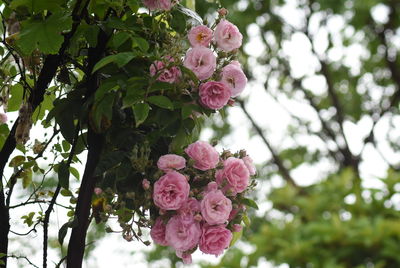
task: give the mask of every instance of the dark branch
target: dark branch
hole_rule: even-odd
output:
[[[291,176],[289,171],[284,165],[278,154],[276,153],[274,149],[266,138],[262,130],[254,120],[251,115],[250,115],[246,109],[243,101],[238,101],[243,111],[247,117],[250,121],[253,127],[254,128],[269,150],[271,152],[274,163],[278,166],[279,170],[280,173],[285,180],[292,185],[296,187],[298,187],[298,186],[295,182]]]

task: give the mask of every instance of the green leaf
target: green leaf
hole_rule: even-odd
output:
[[[194,111],[199,111],[199,107],[197,105],[193,104],[187,104],[182,107],[181,113],[182,119],[186,119],[187,118],[191,115],[192,115]]]
[[[62,143],[62,145],[64,152],[68,152],[69,151],[71,147],[70,143],[69,143],[65,140],[63,140]]]
[[[96,91],[95,96],[95,101],[97,101],[104,97],[104,96],[107,92],[112,91],[119,89],[119,85],[115,82],[117,81],[105,81],[107,82],[102,83]]]
[[[16,9],[24,7],[31,13],[38,13],[45,10],[53,11],[57,11],[60,7],[65,1],[63,0],[13,0],[10,5],[10,8],[15,10]]]
[[[242,203],[248,206],[258,210],[259,209],[258,206],[255,201],[250,199],[244,198],[242,199]]]
[[[244,223],[247,227],[249,227],[251,223],[250,220],[246,214],[244,215],[243,215],[242,219]]]
[[[128,0],[127,3],[127,4],[133,13],[136,13],[138,10],[139,9],[139,5],[137,0]]]
[[[94,122],[96,125],[97,129],[101,129],[101,124],[103,117],[107,118],[109,120],[113,119],[112,118],[112,109],[114,102],[115,95],[113,94],[106,94],[104,98],[99,101],[95,106],[94,118]]]
[[[229,247],[231,247],[242,237],[243,233],[243,228],[238,232],[232,232],[232,239],[230,243]]]
[[[53,107],[53,101],[55,100],[55,96],[54,93],[50,93],[49,91],[49,93],[44,95],[44,98],[41,104],[35,110],[32,116],[33,121],[34,123],[38,121],[36,120],[42,120],[44,117],[47,111],[51,110]]]
[[[173,104],[170,99],[165,96],[161,96],[162,95],[158,96],[151,96],[147,98],[147,100],[148,102],[165,109],[173,110],[174,108]]]
[[[60,192],[62,196],[68,197],[73,196],[72,192],[70,190],[66,189],[61,189],[61,191]]]
[[[142,51],[146,53],[149,48],[149,45],[147,41],[143,38],[139,37],[133,37],[132,39],[133,43],[133,47],[137,47],[136,46]]]
[[[129,107],[139,102],[144,100],[145,91],[144,89],[148,82],[145,78],[141,77],[133,77],[129,79],[127,83],[128,85],[126,92],[126,94],[123,99],[123,108]]]
[[[25,156],[19,155],[17,156],[16,156],[10,161],[9,166],[10,167],[17,167],[23,163],[24,163],[25,159]]]
[[[28,168],[30,169],[25,169],[21,172],[20,176],[22,179],[22,184],[24,189],[28,187],[32,182],[32,178],[33,174],[32,173],[32,169]]]
[[[66,222],[68,223],[63,224],[61,228],[59,229],[58,236],[58,240],[61,246],[62,246],[64,239],[68,231],[68,229],[70,226],[70,222]]]
[[[83,34],[88,43],[89,43],[90,47],[95,47],[97,46],[97,42],[98,34],[100,29],[97,25],[93,25],[83,24],[84,31]]]
[[[120,68],[127,64],[130,61],[135,57],[136,57],[136,53],[132,52],[124,52],[108,56],[102,59],[98,62],[96,64],[93,69],[92,73],[93,73],[105,66],[111,63],[113,63],[117,64],[118,68]]]
[[[61,35],[62,31],[69,30],[72,24],[72,17],[68,14],[54,13],[48,17],[44,20],[30,19],[21,23],[21,30],[19,38],[16,42],[21,49],[24,54],[27,55],[31,54],[34,49],[37,48],[44,54],[56,54],[60,48],[62,43],[64,40],[63,36]]]
[[[139,103],[135,105],[134,104],[133,110],[135,118],[136,123],[136,127],[137,127],[145,121],[148,115],[150,108],[148,104],[146,103]]]
[[[63,161],[59,163],[58,170],[58,179],[59,183],[63,188],[68,189],[69,187],[69,177],[70,173],[69,172],[69,168],[67,164]]]
[[[160,91],[163,90],[169,90],[174,88],[174,85],[170,83],[158,81],[157,81],[151,85],[149,91],[150,92]]]
[[[79,171],[75,168],[71,166],[69,168],[70,173],[78,180],[80,180],[80,176]]]
[[[171,20],[171,26],[176,32],[180,33],[184,33],[184,32],[186,28],[186,19],[185,15],[181,12],[177,10],[173,10],[175,11],[172,11],[172,17],[175,19]]]
[[[119,32],[115,34],[112,39],[112,43],[115,48],[117,48],[119,47],[124,43],[130,38],[130,34],[129,34],[126,32]]]
[[[23,87],[19,84],[13,84],[15,85],[11,86],[10,91],[11,97],[8,102],[8,110],[9,112],[18,111],[22,103],[23,97]]]

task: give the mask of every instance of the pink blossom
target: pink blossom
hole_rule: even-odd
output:
[[[201,46],[208,47],[212,39],[213,35],[213,33],[211,29],[204,25],[200,25],[195,27],[194,27],[189,31],[188,36],[189,41],[192,47]]]
[[[143,189],[148,190],[150,187],[150,183],[147,179],[143,179],[142,184]]]
[[[232,94],[231,97],[235,97],[239,95],[244,89],[247,83],[247,78],[241,68],[239,64],[234,63],[236,61],[234,61],[223,68],[221,73],[222,77],[221,78],[221,82],[228,86],[231,90]]]
[[[192,263],[192,259],[191,254],[179,251],[176,251],[176,253],[177,257],[181,258],[184,264],[190,264]]]
[[[193,221],[194,217],[196,213],[200,212],[200,202],[194,198],[189,198],[182,206],[177,212],[178,212],[178,215],[180,215],[182,220],[188,222]]]
[[[223,108],[228,102],[232,94],[231,95],[231,90],[228,86],[223,83],[214,81],[210,81],[200,85],[199,90],[200,101],[202,105],[208,108],[216,110],[219,109]]]
[[[143,0],[143,4],[150,10],[154,10],[159,9],[167,11],[171,9],[171,7],[175,4],[174,1],[168,0]]]
[[[256,173],[256,169],[253,163],[253,161],[251,157],[250,156],[246,156],[243,158],[242,159],[249,171],[250,175],[255,175]]]
[[[242,34],[240,33],[238,28],[233,24],[226,20],[221,20],[216,27],[214,34],[214,39],[217,43],[218,47],[224,51],[229,52],[240,47],[242,44]]]
[[[99,195],[103,192],[101,188],[97,187],[94,189],[94,193],[97,195]]]
[[[184,66],[194,72],[198,79],[203,80],[207,79],[212,76],[216,67],[216,57],[211,49],[205,47],[201,47],[197,46],[198,47],[191,48],[186,54],[184,62]]]
[[[208,143],[203,141],[197,141],[197,142],[190,144],[185,150],[185,151],[189,157],[195,161],[194,165],[193,166],[197,169],[204,171],[211,169],[216,167],[219,161],[219,155],[215,148]]]
[[[239,209],[232,209],[228,218],[228,221],[230,221],[234,219],[239,212]]]
[[[216,171],[216,180],[219,185],[223,184],[226,178],[227,184],[226,190],[231,190],[234,194],[243,192],[247,188],[249,181],[250,173],[243,160],[234,157],[230,157],[224,161],[224,169]]]
[[[7,122],[8,118],[6,113],[4,113],[0,112],[0,124],[3,124]]]
[[[201,235],[201,231],[200,224],[194,221],[189,222],[183,221],[179,215],[176,215],[171,218],[167,224],[166,229],[166,240],[169,246],[173,247],[177,251],[183,252],[194,248],[198,243],[199,239]]]
[[[151,64],[150,69],[150,75],[153,76],[158,75],[157,78],[158,81],[170,83],[174,83],[178,82],[181,76],[181,72],[179,68],[176,66],[174,66],[167,68],[167,65],[173,63],[174,61],[175,60],[171,57],[169,56],[165,57],[165,59],[170,62],[167,64],[162,61],[156,61]]]
[[[162,217],[158,217],[155,222],[150,231],[150,234],[154,242],[158,244],[163,246],[167,246],[168,244],[166,240],[165,239],[166,226],[161,218]]]
[[[165,172],[171,171],[174,169],[178,170],[183,169],[186,165],[186,160],[181,156],[180,156],[173,154],[168,154],[160,157],[157,163],[158,168]]]
[[[227,221],[229,216],[232,209],[232,205],[231,200],[226,197],[220,190],[215,191],[211,191],[206,194],[201,202],[201,210],[202,216],[208,224],[222,224]]]
[[[212,182],[209,182],[206,189],[206,193],[213,191],[217,191],[218,189],[218,184],[214,181],[210,181]]]
[[[232,238],[232,233],[222,225],[211,226],[205,223],[202,228],[202,233],[199,244],[199,247],[201,251],[207,254],[213,254],[217,256],[223,253],[224,249],[228,247]]]
[[[189,194],[190,187],[185,176],[175,171],[170,171],[159,179],[154,185],[153,198],[155,204],[160,208],[166,210],[177,210],[187,201]]]

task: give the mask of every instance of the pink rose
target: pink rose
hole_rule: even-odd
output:
[[[151,64],[150,69],[150,75],[153,76],[158,75],[157,78],[158,81],[170,83],[174,83],[178,82],[180,77],[181,77],[181,73],[180,69],[176,66],[174,66],[167,68],[165,63],[162,61],[156,61]],[[164,58],[170,63],[168,64],[170,64],[174,62],[174,58],[168,56]]]
[[[178,169],[183,169],[186,165],[186,160],[181,156],[180,156],[173,154],[168,154],[160,157],[157,163],[158,168],[165,172],[172,171],[173,169],[180,170]]]
[[[253,163],[253,161],[251,157],[249,156],[247,156],[243,158],[242,159],[249,171],[250,175],[255,175],[256,173],[256,169]]]
[[[169,246],[173,247],[177,251],[183,252],[192,249],[197,246],[199,239],[201,235],[201,231],[200,224],[194,221],[189,222],[183,221],[179,215],[176,215],[171,218],[167,224],[166,229],[166,240]]]
[[[221,224],[225,223],[228,219],[229,216],[232,209],[232,205],[231,200],[226,197],[220,190],[215,191],[211,191],[206,194],[201,202],[201,213],[204,220],[210,225]]]
[[[166,226],[160,216],[156,220],[155,224],[152,227],[150,231],[150,234],[154,242],[158,244],[163,246],[167,246],[168,244],[165,238],[166,228]]]
[[[211,169],[216,167],[219,161],[219,155],[215,148],[208,143],[203,141],[197,141],[197,142],[190,144],[185,150],[189,157],[193,159],[195,161],[194,166],[197,169],[204,171]]]
[[[213,33],[211,29],[204,25],[200,25],[195,27],[194,27],[189,31],[188,36],[189,41],[192,47],[201,46],[208,47],[212,39],[213,35]]]
[[[201,251],[207,254],[213,254],[217,256],[223,253],[224,249],[228,247],[232,238],[232,233],[227,229],[226,229],[224,225],[211,226],[205,223],[202,228],[202,233],[199,244],[199,247]]]
[[[143,4],[150,10],[154,10],[159,9],[164,10],[166,11],[171,9],[171,8],[174,4],[175,3],[170,0],[143,0]]]
[[[243,160],[234,157],[230,157],[224,161],[224,169],[216,171],[216,182],[220,185],[226,180],[228,184],[226,188],[227,190],[231,190],[234,194],[243,192],[247,188],[249,181],[250,173]]]
[[[154,185],[153,198],[155,204],[160,208],[166,210],[176,210],[180,208],[187,200],[189,195],[190,187],[185,176],[175,171],[170,171],[159,179]]]
[[[200,85],[199,90],[200,101],[202,105],[208,108],[216,110],[219,109],[223,108],[228,102],[232,94],[231,95],[231,90],[228,86],[220,82],[210,81]]]
[[[247,83],[247,78],[241,68],[238,64],[232,62],[223,68],[221,74],[221,82],[228,86],[231,90],[232,94],[231,97],[235,97],[239,95],[244,89]]]
[[[203,80],[207,79],[212,76],[216,67],[216,58],[212,50],[208,48],[204,47],[199,47],[199,46],[191,49],[187,52],[185,58],[184,62],[184,66],[194,72],[194,73],[198,79]]]
[[[180,251],[176,251],[176,256],[182,259],[182,260],[184,264],[190,264],[192,263],[192,259],[191,254],[182,252]]]
[[[221,20],[216,27],[214,34],[214,39],[216,42],[219,48],[227,52],[229,52],[240,47],[242,43],[242,35],[239,31],[237,27],[233,24],[226,20]]]
[[[212,182],[209,182],[205,191],[205,194],[212,191],[217,191],[218,189],[218,184],[214,181],[210,181]]]
[[[179,216],[180,216],[183,221],[189,222],[194,220],[194,217],[196,213],[200,212],[200,202],[194,198],[189,198],[182,206],[178,211],[177,210]]]
[[[7,122],[8,118],[6,113],[4,113],[0,112],[0,124],[3,124]]]

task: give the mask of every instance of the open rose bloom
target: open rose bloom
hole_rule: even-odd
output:
[[[219,256],[230,245],[234,232],[241,232],[243,216],[246,212],[246,207],[243,202],[245,193],[252,189],[251,176],[255,171],[251,158],[243,151],[233,154],[228,151],[219,154],[212,145],[203,141],[198,141],[186,147],[184,155],[167,154],[160,157],[157,165],[161,172],[166,174],[161,176],[154,182],[153,199],[154,203],[159,210],[159,215],[155,220],[150,233],[153,240],[157,244],[172,247],[185,264],[192,263],[191,254],[198,248],[204,253]]]

